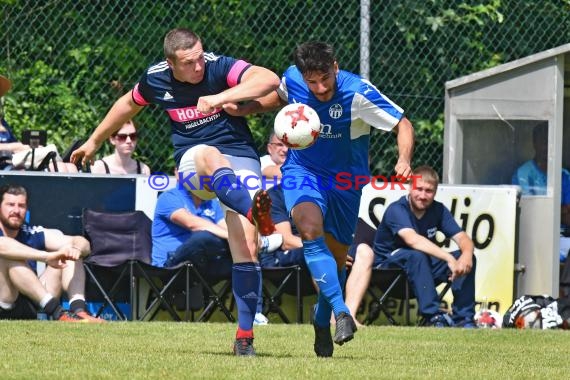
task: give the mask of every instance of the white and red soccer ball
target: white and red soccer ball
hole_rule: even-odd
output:
[[[287,147],[298,150],[307,148],[314,144],[319,135],[321,128],[320,120],[318,114],[314,109],[307,105],[299,103],[294,103],[286,106],[279,111],[274,121],[274,130],[276,137],[280,139]]]

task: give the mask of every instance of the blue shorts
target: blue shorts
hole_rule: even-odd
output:
[[[331,234],[338,242],[347,245],[351,244],[358,217],[361,191],[352,189],[342,190],[336,187],[334,183],[330,183],[304,168],[297,166],[289,166],[283,174],[284,179],[282,182],[285,204],[289,213],[298,204],[305,202],[310,202],[316,204],[321,210],[324,222],[324,231]]]

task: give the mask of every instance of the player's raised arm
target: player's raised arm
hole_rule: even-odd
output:
[[[119,130],[126,122],[134,117],[143,107],[136,104],[132,98],[131,92],[128,92],[116,101],[103,120],[97,127],[86,142],[73,152],[70,159],[75,164],[79,163],[83,166],[93,163],[95,154],[102,144],[106,140],[115,132]]]

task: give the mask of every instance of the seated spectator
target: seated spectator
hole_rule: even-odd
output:
[[[221,278],[230,276],[232,269],[232,259],[228,242],[228,234],[223,211],[218,199],[202,200],[181,186],[177,186],[160,194],[157,201],[152,228],[153,249],[152,254],[152,264],[161,267],[168,267],[189,260],[204,274]]]
[[[441,203],[434,200],[439,182],[439,175],[430,166],[422,166],[413,171],[417,178],[409,188],[409,193],[387,207],[376,233],[373,246],[375,266],[404,268],[418,302],[418,310],[428,325],[439,327],[457,326],[466,327],[474,327],[475,287],[475,271],[476,261],[473,253],[474,247],[473,242],[459,226],[448,209]],[[445,281],[450,281],[453,294],[452,315],[441,312],[436,286]],[[458,244],[459,250],[448,252],[438,246],[435,239],[437,230]]]
[[[548,123],[542,123],[535,126],[533,130],[533,145],[535,152],[534,158],[522,164],[513,175],[512,179],[512,183],[521,187],[523,195],[546,195],[547,179],[548,139]],[[562,169],[561,208],[561,218],[560,261],[564,263],[570,249],[570,237],[563,236],[569,234],[570,224],[570,173],[567,169]]]
[[[191,261],[205,277],[217,279],[230,277],[232,273],[232,259],[228,241],[228,232],[220,202],[216,199],[208,200],[203,200],[181,186],[178,186],[161,194],[158,199],[155,211],[152,229],[153,246],[152,257],[152,264],[161,267],[173,266],[185,261]],[[268,252],[274,250],[281,245],[281,236],[276,234],[266,237],[261,237],[259,245],[262,250]],[[269,322],[258,307],[254,320],[255,325],[264,325]],[[177,170],[174,175],[178,176]]]
[[[80,322],[101,323],[105,321],[87,314],[84,292],[85,274],[81,260],[90,254],[90,243],[82,236],[69,236],[56,229],[46,229],[25,224],[25,217],[27,210],[27,192],[25,188],[15,185],[6,185],[0,188],[0,319],[36,318],[36,310],[18,316],[18,304],[25,302],[24,296],[29,298],[54,320],[69,322]],[[58,299],[63,290],[69,298],[70,312],[63,310]],[[47,266],[43,273],[38,277],[35,272],[36,261],[46,262]]]
[[[99,160],[96,160],[91,167],[91,173],[110,174],[122,175],[127,174],[138,174],[151,175],[150,168],[145,164],[131,157],[136,149],[138,135],[133,121],[130,120],[124,124],[118,132],[112,135],[109,139],[110,144],[114,146],[114,150],[113,154],[106,156]]]
[[[281,168],[287,157],[288,147],[276,137],[275,133],[272,132],[269,138],[269,142],[267,144],[267,150],[268,154],[261,157],[260,159],[262,174],[265,179],[264,182],[266,190],[279,183],[282,177]]]
[[[11,161],[14,153],[26,151],[31,151],[31,146],[20,142],[3,116],[2,104],[0,101],[0,170],[13,170],[14,168]],[[64,163],[58,156],[57,163],[57,171],[67,173],[77,173],[77,169],[75,165],[70,163]],[[10,80],[0,74],[0,100],[11,88],[12,84]],[[51,163],[49,169],[51,171],[56,171]]]

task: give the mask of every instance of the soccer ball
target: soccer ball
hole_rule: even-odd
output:
[[[298,150],[307,148],[314,144],[319,135],[321,128],[320,120],[318,114],[314,109],[307,105],[299,103],[294,103],[286,106],[279,111],[274,121],[274,130],[276,137],[280,139],[287,147]]]

